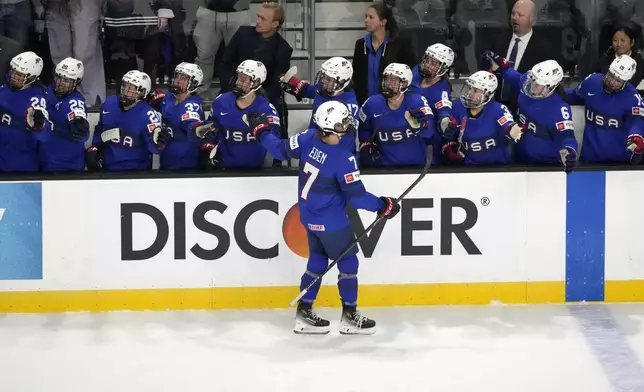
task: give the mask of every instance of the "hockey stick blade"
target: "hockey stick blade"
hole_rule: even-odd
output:
[[[336,260],[329,264],[325,270],[320,274],[290,302],[290,306],[292,306],[301,300],[306,293],[329,271],[355,246],[385,217],[383,216],[378,216],[358,237],[349,244]],[[423,169],[421,173],[418,177],[395,201],[399,202],[415,188],[422,180],[429,171],[433,157],[433,149],[430,144],[427,148],[427,158]]]
[[[298,72],[297,66],[293,66],[287,71],[282,79],[283,82],[288,82],[291,78],[297,74],[297,70]]]

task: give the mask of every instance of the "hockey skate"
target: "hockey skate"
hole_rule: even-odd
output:
[[[376,329],[376,325],[375,321],[361,315],[359,311],[354,307],[344,306],[343,308],[339,331],[341,334],[348,335],[370,335],[375,333]]]
[[[330,331],[330,325],[329,321],[321,318],[313,311],[310,305],[303,304],[299,304],[296,313],[294,332],[298,334],[328,334]]]

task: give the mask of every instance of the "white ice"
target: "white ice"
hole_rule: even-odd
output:
[[[602,356],[593,351],[580,322],[565,305],[525,306],[362,308],[363,313],[378,322],[378,332],[372,336],[342,336],[337,333],[338,309],[318,309],[319,314],[332,320],[332,333],[324,336],[304,336],[291,333],[293,310],[75,313],[35,315],[0,314],[0,392],[40,391],[91,392],[113,391],[154,392],[318,391],[396,392],[431,391],[611,392],[617,390],[608,373],[620,366],[620,358],[610,358],[610,351],[617,334],[633,349],[638,361],[644,361],[644,304],[620,304],[616,305],[581,305],[591,314],[601,307],[614,319],[617,329],[607,334]],[[622,366],[622,377],[638,378]],[[593,332],[602,339],[602,321]]]

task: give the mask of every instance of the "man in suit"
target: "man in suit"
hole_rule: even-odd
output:
[[[261,5],[257,12],[256,26],[243,26],[239,28],[232,38],[224,53],[220,68],[220,74],[221,92],[230,91],[232,87],[230,83],[238,65],[245,60],[250,59],[262,62],[267,70],[267,79],[263,87],[269,100],[276,108],[280,116],[282,128],[282,138],[288,137],[288,126],[286,106],[278,81],[281,75],[287,72],[290,67],[290,61],[293,50],[287,41],[277,32],[284,22],[284,11],[278,3],[268,2]],[[280,161],[274,160],[273,166],[282,166]]]
[[[536,20],[536,15],[535,4],[530,0],[519,0],[513,5],[510,21],[512,30],[512,34],[506,33],[496,41],[491,50],[503,56],[513,65],[510,66],[523,74],[529,70],[538,63],[553,58],[549,51],[547,44],[539,36],[534,34],[533,27]],[[495,99],[504,104],[514,112],[517,106],[518,91],[513,91],[510,87],[499,80],[499,87],[495,95]]]

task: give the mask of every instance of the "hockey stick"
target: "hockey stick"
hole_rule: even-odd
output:
[[[338,258],[328,265],[326,269],[313,280],[307,287],[303,289],[297,297],[290,302],[290,306],[292,306],[304,297],[304,295],[328,272],[355,246],[385,217],[383,216],[378,216],[363,232],[357,239],[353,240],[341,254]],[[395,201],[399,202],[417,186],[429,171],[431,165],[433,154],[433,149],[430,144],[427,148],[427,158],[423,169],[421,173],[418,177]]]
[[[284,127],[284,133],[287,139],[289,137],[288,130],[285,126],[287,122],[286,118],[287,112],[286,104],[285,99],[285,95],[284,91],[281,91],[281,107],[283,119],[281,119],[281,127]],[[281,80],[282,81],[287,81],[291,78],[297,74],[297,66],[294,66],[289,69]],[[292,166],[291,159],[287,159],[287,166],[290,167]]]

